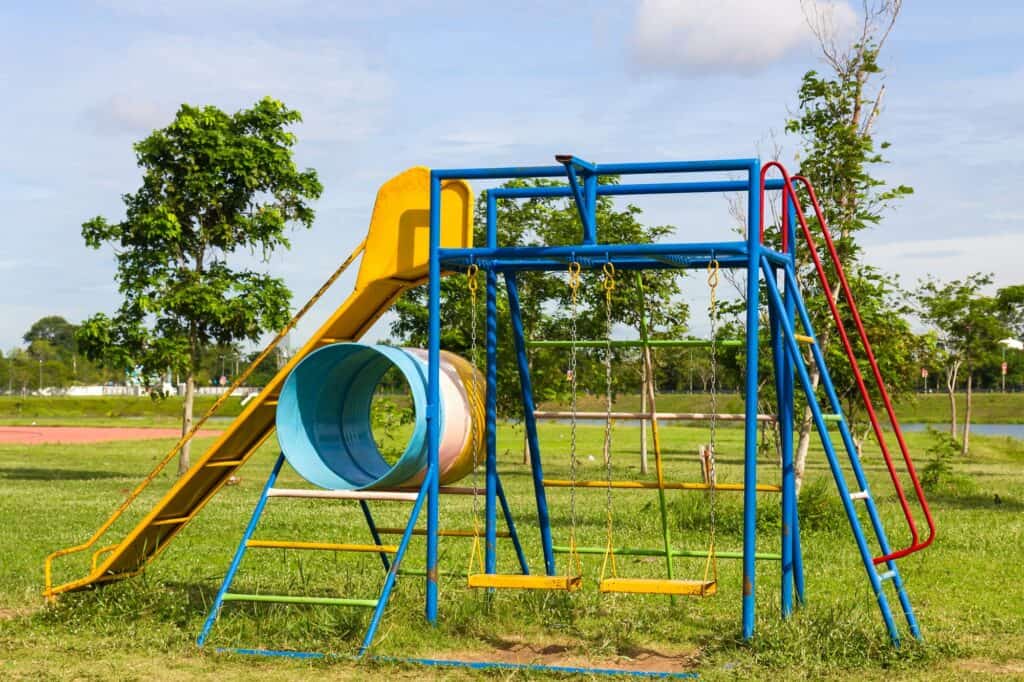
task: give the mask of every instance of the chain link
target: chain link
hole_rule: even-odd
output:
[[[576,483],[578,472],[577,445],[577,344],[578,337],[577,326],[578,298],[581,267],[578,262],[574,261],[569,264],[568,273],[568,282],[571,294],[570,317],[570,346],[569,373],[571,397],[570,460],[570,478],[571,544],[575,547],[575,535],[577,524],[576,489]]]
[[[716,562],[715,555],[715,539],[716,525],[715,496],[717,483],[715,457],[717,416],[718,412],[717,391],[717,333],[718,311],[716,292],[719,281],[719,262],[713,258],[708,265],[708,283],[710,290],[709,315],[710,319],[710,364],[711,368],[710,389],[710,437],[708,462],[708,488],[710,535],[710,545],[709,552],[711,561]],[[717,564],[715,563],[715,572],[717,577]]]
[[[472,365],[471,394],[474,398],[479,397],[478,376],[478,280],[478,265],[472,264],[467,269],[466,275],[471,304],[471,320],[470,361]],[[474,432],[472,436],[472,508],[474,528],[474,533],[478,534],[479,503],[478,496],[479,440]]]
[[[607,549],[614,576],[615,570],[615,563],[612,551],[613,520],[612,509],[612,460],[611,456],[612,436],[612,423],[611,418],[613,394],[612,389],[612,348],[611,344],[612,322],[612,298],[615,287],[615,267],[610,261],[605,263],[603,267],[605,300],[605,342],[604,355],[605,377],[605,402],[606,412],[604,429],[603,453],[604,457],[606,484],[606,517],[608,545]]]

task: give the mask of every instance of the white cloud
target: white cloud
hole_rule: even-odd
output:
[[[640,0],[632,36],[633,58],[641,65],[658,70],[689,74],[710,72],[749,73],[762,69],[813,39],[804,17],[799,0]],[[844,0],[807,0],[820,12],[830,13],[832,23],[839,31],[852,24],[857,16]]]
[[[994,274],[995,286],[1004,286],[1020,283],[1020,254],[1024,246],[1024,234],[1017,232],[998,232],[961,237],[934,239],[914,239],[865,245],[865,255],[868,262],[886,271],[900,275],[902,285],[912,289],[921,279],[931,276],[944,280],[959,279],[974,271],[990,272]]]

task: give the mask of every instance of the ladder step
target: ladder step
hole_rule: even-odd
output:
[[[225,593],[222,601],[241,601],[298,604],[345,606],[375,608],[380,600],[374,599],[334,598],[285,595],[253,594],[243,593]]]
[[[473,574],[468,577],[468,585],[472,588],[498,588],[571,591],[579,589],[582,584],[582,576],[556,576],[509,574]]]
[[[267,493],[267,497],[296,498],[329,499],[358,500],[374,500],[415,502],[418,496],[416,492],[382,491],[327,490],[270,488]]]
[[[450,530],[439,530],[438,535],[444,537],[473,537],[478,534],[474,530],[452,529]],[[376,528],[378,533],[384,535],[400,535],[405,532],[405,528],[395,527],[389,527],[385,528]],[[495,534],[500,538],[511,538],[511,533],[507,531],[499,531]],[[417,528],[413,530],[413,535],[426,535],[426,529]],[[484,533],[480,532],[478,537],[485,537]]]
[[[234,460],[216,460],[207,462],[204,466],[207,468],[226,468],[239,466],[245,462],[244,458]]]
[[[895,570],[892,570],[879,574],[879,580],[883,582],[889,580],[891,580],[895,578],[897,574]]]
[[[609,486],[608,481],[594,480],[573,481],[566,479],[543,479],[542,484],[547,487],[558,487],[605,488],[610,487],[614,489],[659,489],[658,482],[640,481],[612,481]],[[705,483],[691,482],[667,482],[661,487],[672,490],[708,490],[711,486]],[[743,483],[719,483],[714,486],[716,491],[744,491]],[[755,489],[760,492],[781,492],[781,485],[757,484]]]
[[[794,334],[794,338],[798,343],[811,344],[815,342],[813,337],[806,335],[798,334]]]
[[[578,419],[638,419],[649,420],[655,418],[660,421],[705,421],[713,419],[720,421],[744,421],[746,417],[740,413],[706,413],[646,412],[615,412],[607,413],[603,411],[577,411],[574,417]],[[575,414],[571,411],[550,411],[541,410],[533,412],[536,419],[572,419]],[[775,422],[776,416],[770,414],[757,414],[757,422]]]
[[[823,415],[823,420],[827,423],[837,423],[843,421],[843,416],[840,414],[836,414],[828,413]]]
[[[191,520],[191,516],[186,516],[182,517],[157,518],[148,525],[157,526],[180,525],[186,523]]]
[[[664,579],[628,578],[608,578],[601,581],[598,589],[603,593],[635,593],[681,595],[694,596],[710,596],[717,592],[717,581]]]
[[[326,345],[330,344],[339,343],[345,343],[353,341],[349,338],[333,337],[322,337],[317,340],[317,343]]]
[[[863,499],[865,500],[870,499],[870,495],[868,491],[858,491],[849,494],[850,500],[856,500]]]
[[[296,541],[256,540],[248,540],[246,546],[250,548],[288,549],[309,550],[317,550],[347,552],[397,553],[398,546],[394,545],[358,544],[346,543],[327,543]]]

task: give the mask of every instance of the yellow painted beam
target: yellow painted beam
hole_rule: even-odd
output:
[[[472,530],[452,529],[450,530],[439,530],[438,535],[444,537],[473,537],[477,535],[484,538],[484,532],[477,533]],[[395,527],[389,527],[385,528],[376,528],[378,533],[384,535],[400,535],[405,532],[405,528]],[[497,531],[496,536],[502,538],[511,538],[511,533],[507,531]],[[417,528],[413,530],[413,535],[426,535],[426,529]]]
[[[557,576],[506,574],[473,574],[468,577],[468,586],[474,588],[496,588],[573,591],[579,589],[582,584],[582,576]]]
[[[245,545],[250,548],[290,549],[305,550],[316,550],[350,552],[390,553],[393,554],[397,552],[398,547],[394,545],[331,543],[295,541],[260,540],[249,540]]]
[[[794,334],[795,340],[800,343],[811,344],[815,343],[813,337],[806,335],[798,334]]]
[[[655,482],[641,481],[614,481],[610,483],[606,481],[594,480],[573,481],[565,479],[543,479],[542,484],[547,487],[605,488],[610,487],[614,489],[659,489],[659,484]],[[708,490],[710,486],[704,483],[694,482],[665,482],[661,487],[668,490]],[[715,487],[715,491],[744,491],[744,486],[740,483],[718,483]],[[757,484],[755,489],[759,492],[781,492],[781,485]]]
[[[717,583],[713,581],[634,578],[605,578],[599,585],[600,592],[605,593],[660,594],[691,596],[709,596],[715,594],[717,590]]]

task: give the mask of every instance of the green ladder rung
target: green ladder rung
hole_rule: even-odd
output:
[[[253,594],[247,593],[224,593],[222,601],[241,601],[298,604],[345,606],[375,608],[378,604],[378,599],[335,598],[285,595]]]
[[[823,414],[822,416],[824,421],[827,423],[838,423],[843,421],[843,416],[840,414]]]

